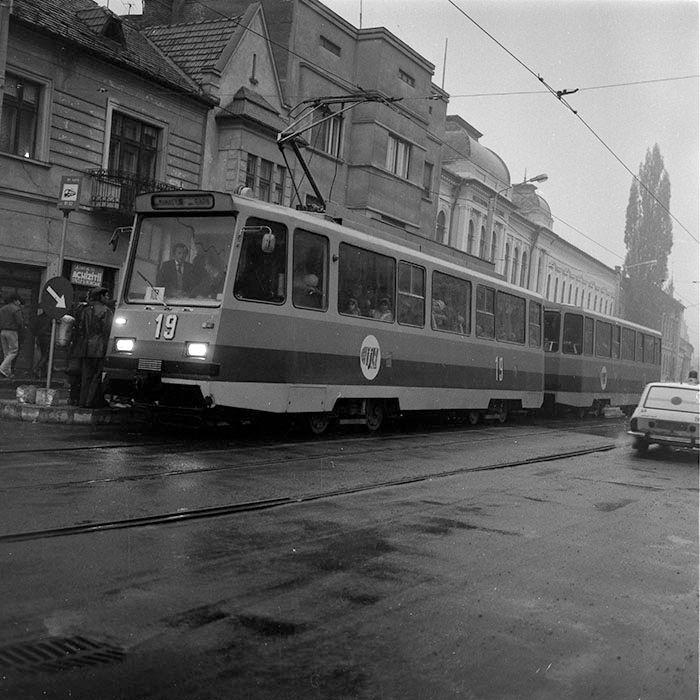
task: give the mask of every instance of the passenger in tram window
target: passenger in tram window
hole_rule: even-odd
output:
[[[460,314],[456,314],[452,320],[451,325],[451,330],[461,334],[466,334],[466,326],[464,317]]]
[[[390,307],[389,297],[382,297],[379,301],[378,307],[373,312],[372,316],[375,320],[388,321],[393,321],[393,312]]]
[[[176,243],[173,249],[173,257],[169,260],[163,262],[158,271],[155,284],[159,287],[165,287],[165,293],[166,297],[179,297],[188,295],[193,283],[192,268],[192,264],[187,260],[189,253],[188,247],[183,243]]]
[[[193,297],[216,299],[223,289],[224,279],[224,275],[217,257],[211,254],[204,257],[202,264],[202,270],[196,282],[191,291]]]
[[[432,324],[434,328],[441,329],[446,328],[447,324],[446,303],[440,299],[435,299],[432,303]]]
[[[355,316],[360,316],[360,310],[358,302],[355,298],[351,297],[348,300],[344,313]]]
[[[323,303],[323,296],[319,286],[319,276],[310,272],[305,274],[296,274],[293,287],[293,303],[297,306],[309,308],[321,308]]]
[[[697,385],[699,383],[698,378],[698,374],[697,370],[690,370],[688,376],[686,383],[691,384]]]

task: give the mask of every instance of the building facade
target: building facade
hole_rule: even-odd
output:
[[[204,123],[213,101],[144,37],[117,16],[89,0],[67,0],[59,4],[48,0],[13,0],[3,19],[0,41],[5,47],[0,73],[3,79],[0,108],[0,297],[18,291],[24,299],[28,322],[36,312],[42,287],[47,280],[60,274],[73,282],[76,295],[97,284],[115,291],[126,246],[113,250],[108,243],[116,227],[130,225],[134,194],[142,190],[200,186],[202,180]],[[60,182],[64,176],[80,177],[81,193],[77,208],[65,216],[58,208]],[[17,369],[30,367],[34,344],[27,338],[17,362]]]

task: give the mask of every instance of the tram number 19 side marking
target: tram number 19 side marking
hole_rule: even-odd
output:
[[[155,338],[157,339],[161,338],[166,340],[170,340],[174,338],[178,319],[176,314],[170,314],[166,315],[161,313],[156,318]]]

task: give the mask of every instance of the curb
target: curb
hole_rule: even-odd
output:
[[[29,422],[56,423],[80,425],[97,425],[118,424],[130,422],[130,410],[108,408],[100,409],[92,409],[66,405],[50,406],[40,406],[35,404],[21,403],[15,400],[0,400],[0,419],[7,420],[16,420]]]

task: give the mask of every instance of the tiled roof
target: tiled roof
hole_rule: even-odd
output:
[[[185,93],[198,96],[210,103],[212,99],[203,95],[198,85],[154,45],[145,35],[110,11],[97,5],[93,0],[44,0],[14,0],[11,17],[14,21],[78,46],[84,50],[97,55],[108,62],[139,73],[151,79],[180,89]],[[115,22],[121,23],[123,42],[109,38],[101,33],[105,26]],[[109,34],[117,39],[119,32]]]
[[[214,68],[239,26],[239,18],[234,17],[166,26],[150,26],[142,30],[155,44],[196,81],[200,82],[205,71]]]

